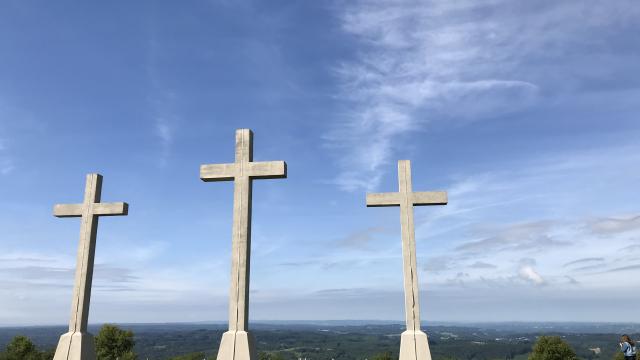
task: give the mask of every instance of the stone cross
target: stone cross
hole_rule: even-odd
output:
[[[253,337],[248,331],[249,289],[251,233],[252,179],[286,178],[286,163],[282,161],[252,162],[253,152],[252,146],[253,134],[249,129],[238,129],[236,133],[235,163],[202,165],[200,169],[200,178],[204,181],[234,181],[234,195],[232,237],[232,262],[229,313],[229,330],[223,334],[217,358],[219,360],[252,360],[257,359]]]
[[[420,318],[419,295],[416,256],[415,234],[413,214],[413,205],[447,205],[447,193],[442,191],[432,192],[412,192],[410,160],[400,160],[398,166],[399,192],[389,193],[379,193],[367,194],[366,202],[368,207],[399,206],[400,212],[403,256],[403,268],[404,282],[406,331],[402,333],[401,339],[400,360],[431,360],[427,336],[420,328]]]
[[[92,360],[96,358],[93,336],[87,332],[88,319],[94,263],[97,230],[99,216],[128,215],[128,204],[123,202],[115,203],[100,203],[102,183],[102,176],[98,174],[88,174],[86,178],[86,184],[83,204],[59,204],[54,206],[53,213],[55,217],[81,217],[80,239],[77,256],[77,263],[71,310],[71,318],[69,324],[69,331],[61,336],[55,353],[54,360]]]

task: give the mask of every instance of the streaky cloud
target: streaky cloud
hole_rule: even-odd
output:
[[[424,131],[436,120],[461,123],[491,119],[524,110],[538,103],[542,93],[546,97],[553,96],[557,84],[549,82],[548,75],[551,70],[560,75],[552,80],[568,84],[580,82],[577,73],[564,69],[576,67],[572,59],[564,59],[558,49],[570,48],[577,53],[592,56],[594,50],[585,34],[607,26],[616,27],[633,21],[640,14],[640,10],[625,3],[606,3],[591,1],[542,2],[535,5],[498,0],[487,2],[465,1],[416,1],[381,0],[377,1],[355,1],[341,8],[338,14],[345,33],[352,36],[358,45],[355,60],[342,62],[335,67],[335,75],[342,85],[340,95],[346,109],[340,120],[335,122],[325,136],[326,145],[337,154],[342,172],[332,181],[344,190],[374,189],[380,180],[378,170],[389,162],[402,145],[402,141],[413,133]],[[552,59],[539,63],[530,59]],[[600,50],[602,56],[610,56],[605,50]]]
[[[563,267],[567,267],[575,265],[580,265],[586,263],[599,262],[603,262],[605,259],[602,257],[590,257],[588,258],[583,258],[568,262],[563,265]]]

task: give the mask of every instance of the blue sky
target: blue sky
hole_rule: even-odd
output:
[[[90,322],[226,321],[230,265],[232,183],[204,183],[199,180],[199,164],[232,162],[235,128],[253,129],[255,161],[286,160],[289,178],[254,182],[251,320],[347,319],[403,319],[402,266],[398,208],[365,208],[365,192],[397,191],[397,159],[412,160],[414,191],[448,190],[449,206],[415,208],[416,230],[423,321],[508,321],[512,320],[631,321],[627,310],[640,294],[640,120],[640,43],[640,6],[635,1],[401,1],[397,0],[302,2],[215,1],[82,3],[7,0],[0,4],[0,272],[0,324],[65,324],[68,320],[79,220],[53,218],[52,204],[81,202],[86,172],[104,174],[103,201],[128,201],[130,215],[100,220]]]

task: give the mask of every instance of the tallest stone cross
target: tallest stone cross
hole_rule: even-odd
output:
[[[401,233],[402,237],[404,288],[405,299],[406,331],[402,333],[399,360],[431,360],[427,336],[420,328],[420,314],[418,281],[416,259],[416,252],[413,210],[413,205],[447,205],[447,193],[442,191],[432,192],[412,192],[410,160],[400,160],[398,166],[399,192],[391,193],[379,193],[367,194],[366,202],[368,207],[395,206],[400,206]]]
[[[202,165],[200,169],[200,178],[204,181],[234,181],[234,196],[232,238],[232,265],[229,310],[229,330],[223,334],[217,357],[218,360],[257,360],[257,356],[253,338],[248,331],[249,287],[251,234],[252,179],[286,178],[286,163],[283,161],[253,162],[253,150],[252,146],[253,134],[250,129],[240,129],[236,131],[235,163]]]

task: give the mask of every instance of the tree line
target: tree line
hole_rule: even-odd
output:
[[[138,356],[134,352],[135,341],[133,332],[129,330],[123,330],[114,325],[104,324],[95,337],[97,360],[137,360]],[[579,360],[571,346],[559,336],[539,336],[532,348],[527,360]],[[52,360],[56,349],[42,350],[38,349],[28,337],[19,335],[13,338],[0,355],[0,360]],[[199,360],[214,359],[216,355],[207,355],[202,352],[196,352],[173,357],[169,360]],[[285,360],[284,355],[277,351],[259,352],[259,360]],[[373,356],[368,360],[396,360],[397,356],[390,352],[382,352]],[[611,360],[624,360],[623,354],[619,352]],[[445,360],[455,360],[455,358],[449,358]],[[640,353],[636,359],[640,360]]]
[[[133,332],[123,330],[116,326],[108,324],[104,324],[95,338],[96,354],[98,360],[138,360],[133,350],[135,344]],[[55,353],[55,349],[51,349],[43,351],[39,350],[27,336],[18,335],[13,338],[6,347],[4,352],[0,353],[0,360],[52,360]]]

